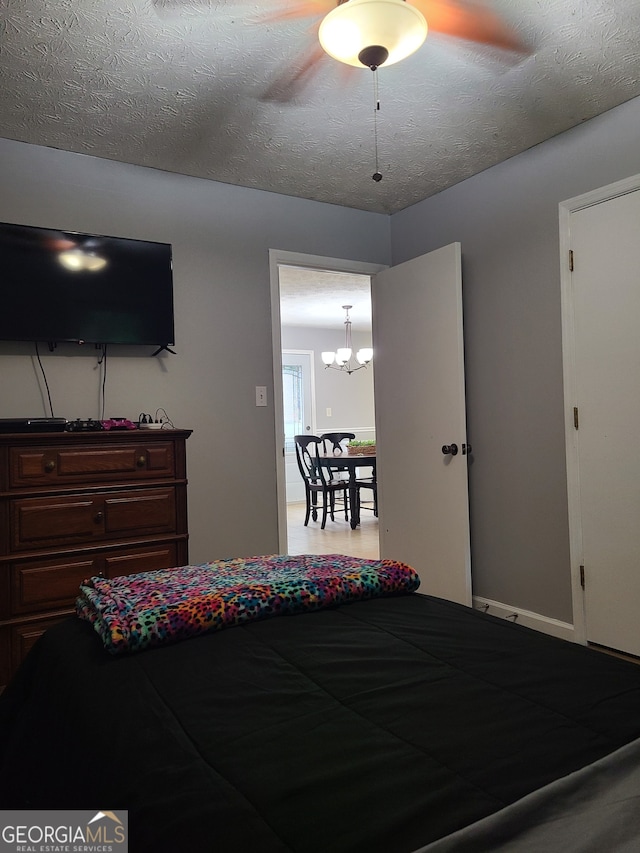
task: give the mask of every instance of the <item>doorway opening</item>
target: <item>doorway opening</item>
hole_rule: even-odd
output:
[[[340,553],[375,558],[379,555],[378,522],[373,513],[363,512],[361,522],[354,531],[342,512],[335,512],[334,521],[329,520],[324,530],[320,530],[320,521],[304,524],[305,507],[304,486],[297,464],[293,439],[294,434],[319,435],[328,432],[353,432],[359,440],[373,440],[375,436],[375,407],[373,391],[373,364],[351,375],[324,367],[320,353],[344,346],[344,305],[349,304],[354,349],[372,345],[371,302],[371,274],[380,270],[378,266],[274,253],[279,257],[272,265],[272,306],[274,310],[274,386],[277,434],[283,440],[278,443],[278,462],[283,474],[279,490],[279,528],[282,551],[288,553]]]
[[[375,434],[380,556],[411,564],[423,579],[424,593],[471,605],[471,567],[466,453],[443,452],[444,446],[467,448],[462,310],[462,268],[460,243],[454,243],[390,268],[317,258],[270,250],[274,394],[274,429],[278,437],[276,475],[278,494],[278,521],[282,547],[287,548],[286,497],[284,475],[284,439],[282,393],[282,332],[280,318],[280,265],[294,265],[317,269],[370,275],[373,306],[373,369],[375,373]],[[332,377],[345,381],[353,394],[358,385],[352,381],[370,372],[363,369],[351,377],[332,371]],[[416,365],[416,370],[407,370],[407,365]],[[330,371],[319,372],[326,379]],[[335,419],[330,428],[338,430]]]

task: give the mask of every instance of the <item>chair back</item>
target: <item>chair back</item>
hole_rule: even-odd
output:
[[[327,443],[331,443],[331,450],[335,453],[344,451],[341,442],[347,439],[351,440],[355,438],[355,434],[348,432],[326,432],[321,435],[321,439],[323,444],[323,452],[327,453]]]
[[[294,438],[298,468],[304,480],[311,485],[323,485],[326,483],[322,466],[318,463],[317,458],[322,440],[320,437],[312,435],[295,435]]]

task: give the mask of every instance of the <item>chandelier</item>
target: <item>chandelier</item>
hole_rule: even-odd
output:
[[[359,349],[355,356],[358,366],[352,366],[351,359],[353,352],[351,334],[351,328],[352,324],[349,315],[349,310],[353,307],[350,305],[345,305],[341,307],[346,311],[346,318],[344,322],[345,328],[345,346],[337,349],[335,352],[331,351],[326,351],[321,353],[321,357],[326,369],[330,368],[344,372],[350,375],[354,372],[365,367],[371,362],[373,355],[373,349],[369,347]]]

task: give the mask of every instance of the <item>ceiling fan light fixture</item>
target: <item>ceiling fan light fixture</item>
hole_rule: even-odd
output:
[[[107,260],[93,250],[76,246],[72,248],[66,249],[58,253],[57,260],[68,270],[74,272],[95,272],[104,268],[107,264]]]
[[[357,67],[374,67],[393,64],[411,55],[423,44],[428,31],[427,23],[421,12],[404,0],[347,0],[328,13],[319,26],[319,40],[324,50],[336,60]],[[367,61],[373,50],[373,56],[378,58],[388,51],[388,56],[373,64]]]
[[[370,45],[359,52],[358,57],[360,63],[371,69],[375,70],[387,61],[389,54],[388,50],[384,47],[379,45]]]

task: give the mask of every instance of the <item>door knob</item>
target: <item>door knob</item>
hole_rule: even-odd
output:
[[[458,445],[454,443],[450,445],[442,445],[442,453],[445,455],[449,455],[455,456],[458,452]]]
[[[465,455],[469,454],[472,452],[472,448],[471,444],[463,444],[462,447],[462,454]]]

